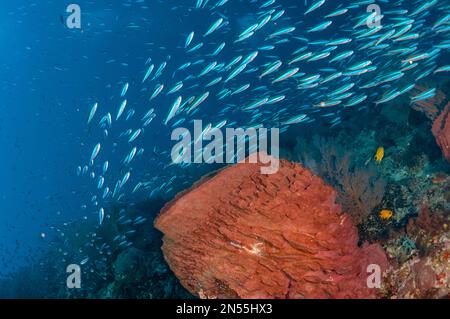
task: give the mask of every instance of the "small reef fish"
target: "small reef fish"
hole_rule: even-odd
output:
[[[326,1],[327,0],[319,0],[314,3],[305,11],[304,15],[306,15],[316,10],[322,6]]]
[[[219,18],[218,20],[213,23],[204,35],[204,37],[210,35],[220,27],[224,20],[223,18]]]
[[[392,210],[388,210],[384,209],[379,212],[379,216],[382,220],[386,220],[390,219],[393,215],[393,211]]]
[[[104,220],[105,215],[105,211],[104,208],[100,208],[98,213],[99,217],[99,225],[102,225]]]
[[[98,107],[98,103],[95,103],[91,109],[91,111],[90,111],[87,123],[89,125],[94,117]]]
[[[127,100],[124,100],[121,104],[118,110],[117,116],[116,117],[116,121],[121,117],[125,110],[127,104]]]
[[[194,37],[195,33],[193,32],[191,32],[186,39],[185,44],[185,48],[188,48],[192,41]]]
[[[101,147],[101,144],[99,143],[97,144],[96,144],[92,152],[90,159],[91,162],[93,162],[98,155],[100,151]]]
[[[297,73],[298,73],[300,69],[299,68],[296,68],[289,70],[284,73],[278,77],[274,80],[273,79],[272,84],[274,84],[288,79],[293,76]]]
[[[125,96],[127,92],[129,87],[129,83],[125,83],[125,84],[122,89],[121,93],[121,97],[124,97]]]
[[[182,97],[180,95],[175,101],[172,106],[168,114],[164,123],[166,125],[175,115],[180,107],[182,101]]]
[[[376,162],[379,163],[383,160],[385,153],[384,147],[378,147],[378,149],[377,149],[374,157]]]
[[[145,74],[143,79],[142,82],[143,84],[146,81],[151,74],[154,68],[154,64],[152,64],[152,66],[151,64],[147,70],[146,74]]]

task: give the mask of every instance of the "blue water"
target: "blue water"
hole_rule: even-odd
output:
[[[85,134],[86,106],[92,104],[93,98],[107,100],[112,91],[108,84],[117,88],[118,80],[126,78],[130,79],[138,74],[138,69],[145,61],[145,44],[141,39],[145,38],[141,32],[124,32],[124,27],[133,20],[135,15],[143,11],[119,5],[111,7],[106,0],[102,4],[86,1],[81,4],[83,8],[83,32],[66,29],[60,20],[60,15],[65,13],[66,4],[59,1],[31,2],[27,0],[13,3],[5,3],[2,12],[1,38],[5,46],[2,55],[2,82],[1,95],[3,101],[0,112],[2,156],[1,161],[1,199],[0,230],[2,251],[6,251],[6,268],[2,266],[2,273],[22,264],[29,253],[29,248],[44,247],[40,233],[45,232],[49,225],[77,216],[80,205],[79,199],[72,192],[79,192],[83,182],[75,178],[75,169],[83,155],[81,145]],[[117,59],[117,63],[105,64],[109,59]],[[165,19],[161,18],[159,23],[164,23]]]
[[[6,273],[30,262],[30,254],[34,255],[37,249],[45,249],[47,244],[40,233],[46,233],[51,225],[57,225],[73,218],[79,218],[84,216],[80,208],[92,187],[76,177],[76,167],[90,155],[90,150],[95,140],[95,133],[87,131],[86,120],[91,106],[97,101],[103,105],[110,104],[115,110],[120,103],[117,96],[125,82],[140,83],[144,65],[149,56],[156,60],[163,60],[171,53],[169,49],[160,51],[159,46],[170,48],[180,43],[182,17],[168,9],[166,5],[158,1],[148,1],[144,4],[133,1],[117,2],[113,4],[109,1],[78,1],[82,11],[82,30],[70,30],[60,21],[68,16],[64,11],[69,3],[57,1],[18,1],[3,4],[1,29],[0,33],[4,48],[2,54],[0,125],[0,142],[2,146],[1,169],[0,248],[3,265],[0,273]],[[130,89],[129,95],[139,98],[137,90]],[[128,28],[135,23],[139,28]],[[90,143],[87,148],[83,143]]]
[[[166,201],[216,166],[195,166],[184,168],[169,165],[168,153],[172,144],[169,137],[171,128],[162,124],[172,103],[181,92],[150,102],[148,100],[157,82],[166,84],[165,92],[188,74],[173,76],[174,68],[186,62],[194,62],[202,57],[209,61],[214,59],[206,55],[223,41],[228,44],[216,60],[229,62],[239,54],[247,55],[267,43],[263,35],[256,35],[243,43],[233,46],[233,42],[245,28],[258,21],[257,7],[266,1],[231,1],[218,10],[195,10],[195,0],[89,1],[77,1],[82,11],[81,29],[68,29],[65,23],[67,1],[17,1],[3,3],[0,15],[1,66],[0,107],[0,276],[5,276],[23,266],[29,266],[48,248],[52,239],[60,235],[53,230],[72,221],[86,219],[97,222],[99,206],[108,209],[109,202],[92,205],[92,195],[102,196],[97,190],[97,178],[77,177],[77,167],[88,164],[92,149],[97,142],[102,141],[101,157],[96,165],[101,166],[106,159],[110,162],[110,174],[109,187],[126,172],[120,163],[130,150],[129,144],[120,140],[117,135],[131,127],[136,128],[141,116],[151,107],[156,108],[158,116],[146,129],[145,137],[140,137],[138,146],[145,149],[144,155],[133,163],[130,183],[125,202],[134,203],[147,199],[152,190],[130,194],[135,182],[152,180],[153,189],[177,176],[174,185],[158,192]],[[286,103],[262,110],[260,117],[252,118],[252,114],[235,112],[236,105],[248,104],[252,99],[235,97],[225,103],[214,99],[200,106],[201,110],[193,117],[216,124],[225,119],[239,126],[263,124],[277,126],[291,116],[303,113],[304,107],[316,103],[327,88],[312,89],[308,94],[295,93],[295,82],[286,82],[278,91],[288,88]],[[289,19],[282,18],[269,27],[271,33],[285,26],[297,26],[297,32],[324,21],[323,16],[338,7],[338,1],[330,0],[319,12],[304,17],[305,6],[303,1],[280,1]],[[120,93],[125,82],[131,84],[126,96],[128,103],[127,109],[134,108],[139,115],[129,121],[123,121],[127,114],[109,130],[110,138],[106,141],[97,123],[108,109],[114,118],[122,99]],[[349,22],[344,16],[334,19],[334,26],[318,34],[306,34],[310,41],[343,37],[340,26]],[[306,44],[301,40],[278,45],[274,51],[260,52],[259,60],[262,54],[289,59],[293,51]],[[190,56],[185,53],[184,43],[189,31],[196,31],[195,43],[204,40],[209,49]],[[167,61],[168,67],[159,80],[142,84],[142,79],[149,64],[155,63],[155,71],[163,61]],[[229,19],[229,25],[209,38],[202,40],[202,34],[219,16],[218,12]],[[270,83],[258,79],[256,74],[245,74],[234,86],[250,83],[255,87]],[[345,121],[356,120],[358,115],[367,111],[363,108],[342,111],[340,115]],[[321,63],[301,66],[301,72],[314,75],[319,67],[330,67],[326,60]],[[97,101],[99,108],[92,125],[85,124],[90,110]],[[318,118],[311,128],[321,130],[330,126],[324,118]],[[352,64],[369,58],[367,53],[357,51],[358,58],[352,59]],[[215,77],[209,76],[196,91],[197,96],[205,91],[204,85]],[[448,56],[442,55],[436,59],[438,66],[448,63]],[[434,40],[423,39],[424,51],[431,49]],[[401,80],[402,86],[414,82],[413,77]],[[390,7],[390,1],[379,1],[382,9]],[[232,106],[227,112],[221,113],[225,106]],[[448,32],[441,37],[440,41],[448,39]],[[185,87],[195,84],[197,80],[191,80]],[[365,6],[362,6],[359,14],[365,14]],[[443,15],[433,12],[436,16],[435,20]]]

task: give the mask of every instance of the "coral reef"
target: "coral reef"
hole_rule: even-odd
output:
[[[330,132],[324,132],[321,137],[315,137],[305,132],[296,132],[301,136],[296,147],[289,146],[293,151],[284,151],[289,158],[304,163],[333,185],[337,182],[329,177],[326,169],[320,169],[323,165],[318,140],[328,141],[330,148],[339,149],[331,153],[337,158],[343,158],[354,166],[365,168],[364,162],[375,154],[378,147],[383,146],[385,150],[384,159],[374,167],[386,184],[385,191],[382,201],[369,215],[365,215],[359,227],[360,239],[381,243],[388,255],[391,266],[389,274],[384,280],[385,298],[437,298],[448,297],[449,286],[448,257],[449,252],[448,244],[442,244],[448,240],[450,211],[450,168],[435,140],[430,128],[430,119],[435,121],[435,126],[441,131],[448,115],[448,101],[445,97],[448,92],[448,85],[441,88],[433,99],[422,101],[411,107],[408,98],[403,103],[388,104],[381,108],[368,110],[364,128],[360,125],[351,126]],[[383,220],[380,215],[383,210],[393,211],[391,215]],[[339,187],[335,187],[339,192],[343,192]],[[435,282],[429,278],[436,278]],[[330,154],[329,150],[324,154]]]
[[[155,226],[164,233],[162,249],[167,262],[185,287],[195,295],[206,298],[371,298],[379,296],[377,289],[370,289],[367,285],[367,265],[376,263],[384,271],[387,267],[387,260],[383,250],[378,244],[358,246],[357,230],[348,215],[342,212],[340,206],[335,203],[336,191],[302,166],[281,160],[279,173],[261,176],[259,164],[240,164],[227,168],[216,175],[199,183],[166,206],[155,222]]]
[[[338,126],[316,125],[312,131],[307,125],[292,126],[281,140],[282,157],[302,164],[306,168],[283,161],[280,172],[272,176],[261,176],[256,166],[249,165],[233,167],[206,177],[164,209],[156,224],[164,233],[163,253],[160,249],[162,234],[153,227],[153,221],[159,211],[175,192],[183,190],[196,180],[221,166],[189,166],[178,169],[184,181],[176,186],[170,196],[138,202],[111,203],[101,228],[90,218],[53,226],[42,243],[49,250],[7,278],[0,278],[0,296],[30,298],[174,298],[255,297],[286,298],[324,297],[448,298],[450,289],[449,273],[450,167],[448,158],[450,106],[445,96],[450,94],[450,82],[445,84],[427,83],[417,91],[436,86],[438,94],[431,99],[411,105],[408,95],[378,107],[353,108],[339,114],[343,120]],[[386,256],[390,263],[380,291],[368,290],[365,284],[367,274],[365,266],[370,262],[386,265]],[[69,263],[82,263],[82,289],[67,290],[65,268]],[[384,151],[382,155],[377,152],[381,147]]]
[[[400,243],[391,243],[387,245],[387,253],[401,263],[398,266],[390,268],[384,281],[384,288],[388,297],[393,298],[442,298],[450,296],[450,265],[449,261],[450,249],[450,234],[448,230],[448,219],[438,214],[432,214],[427,207],[422,207],[417,219],[410,219],[407,228],[407,234]]]
[[[450,101],[444,109],[440,114],[435,120],[432,127],[432,131],[437,143],[440,147],[445,158],[450,162]]]

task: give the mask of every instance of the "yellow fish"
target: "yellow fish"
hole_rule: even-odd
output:
[[[393,211],[391,210],[381,210],[379,214],[380,218],[384,220],[390,219],[393,215]]]
[[[376,153],[374,157],[377,163],[380,163],[384,157],[384,149],[383,147],[379,147],[376,152]]]

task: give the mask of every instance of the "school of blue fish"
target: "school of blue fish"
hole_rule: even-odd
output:
[[[165,60],[148,57],[138,81],[120,83],[111,106],[97,101],[86,108],[86,124],[90,130],[102,131],[102,139],[87,143],[86,157],[77,169],[77,175],[92,182],[92,195],[82,208],[95,213],[100,228],[104,224],[112,203],[125,202],[134,196],[145,198],[172,191],[176,183],[183,183],[183,174],[170,174],[171,165],[170,150],[144,149],[142,141],[154,131],[164,129],[169,142],[171,130],[180,126],[191,127],[194,119],[203,119],[203,135],[213,128],[240,127],[277,127],[283,132],[295,124],[307,125],[320,120],[331,128],[342,124],[344,112],[356,112],[402,98],[414,103],[431,98],[437,93],[434,87],[419,94],[412,94],[412,90],[420,81],[429,77],[446,75],[450,68],[443,58],[450,48],[450,2],[441,0],[347,1],[342,2],[331,0],[297,1],[286,7],[278,0],[247,0],[249,13],[253,14],[254,20],[247,25],[240,20],[242,13],[229,10],[230,0],[185,0],[183,5],[171,9],[183,12],[202,11],[208,23],[194,30],[180,30],[178,42],[168,49],[171,53]],[[111,250],[112,245],[123,248],[133,245],[134,228],[146,221],[143,216],[130,220],[123,209],[118,222],[131,226],[126,233],[117,236],[113,243],[106,243],[98,248],[102,251]],[[133,169],[134,162],[143,160],[148,152],[159,158],[153,163],[166,177],[143,175]],[[113,162],[118,143],[124,150],[121,163]],[[380,16],[366,10],[367,6],[377,3],[382,10]],[[130,92],[139,92],[147,96],[145,100],[133,101]],[[289,14],[292,10],[304,12],[301,16]],[[279,51],[286,46],[294,48],[287,55],[285,50]],[[88,263],[87,257],[83,256],[81,263]],[[182,164],[177,167],[184,168],[192,164]]]

